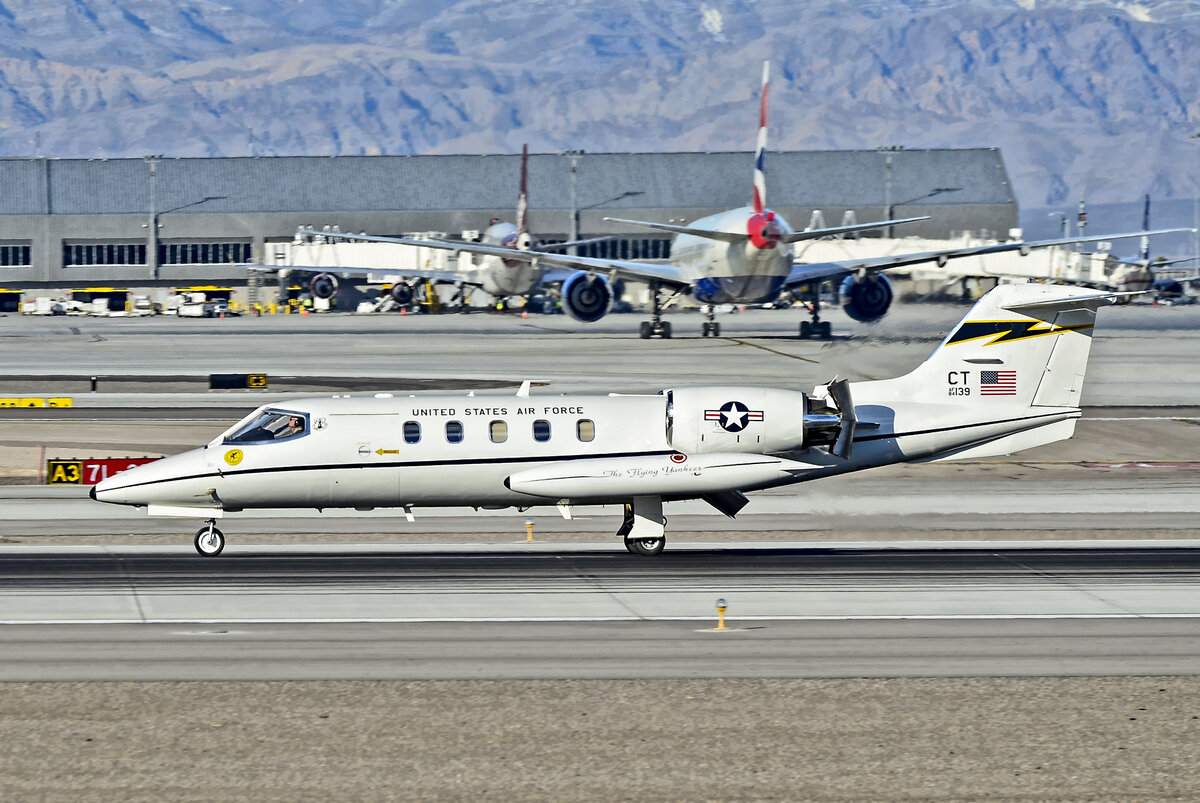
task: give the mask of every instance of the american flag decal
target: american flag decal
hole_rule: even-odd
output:
[[[1018,373],[1014,370],[1006,370],[1002,371],[980,371],[980,393],[984,396],[1015,396],[1017,386],[1016,377]]]

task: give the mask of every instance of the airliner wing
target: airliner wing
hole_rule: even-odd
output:
[[[796,264],[785,281],[785,287],[792,287],[840,277],[854,273],[865,272],[871,273],[910,265],[935,262],[940,266],[950,259],[1015,251],[1026,252],[1030,250],[1071,244],[1104,241],[1192,231],[1188,227],[1156,230],[1026,242],[1017,242],[959,248],[826,263]]]
[[[666,288],[683,289],[690,287],[690,282],[683,279],[676,268],[670,265],[568,255],[540,251],[516,249],[481,243],[456,243],[434,240],[385,237],[316,231],[301,229],[300,234],[364,241],[391,243],[492,256],[508,260],[519,260],[547,266],[599,273],[615,278],[623,278],[657,283]]]
[[[821,238],[927,220],[929,216],[916,217],[834,227],[788,233],[781,236],[779,241],[788,243]],[[734,233],[652,222],[606,217],[606,221],[620,223],[677,234],[685,234],[703,238],[733,243],[742,242],[749,238],[749,233]]]
[[[479,286],[479,279],[467,271],[441,271],[421,269],[399,269],[290,265],[269,265],[257,263],[244,263],[237,266],[250,270],[279,271],[319,274],[327,274],[342,278],[360,277],[364,278],[394,276],[424,279],[435,282],[443,282]]]

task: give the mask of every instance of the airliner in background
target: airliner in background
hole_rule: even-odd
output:
[[[518,201],[514,223],[492,220],[478,243],[443,241],[420,241],[428,246],[452,247],[456,250],[471,250],[466,246],[474,245],[503,250],[500,254],[486,254],[474,268],[459,271],[449,270],[409,269],[399,272],[389,291],[393,300],[401,307],[411,304],[415,297],[414,284],[424,281],[457,285],[460,300],[466,288],[479,288],[493,297],[528,296],[538,291],[543,279],[543,271],[537,261],[508,256],[509,252],[534,254],[564,249],[608,239],[604,237],[543,245],[531,236],[528,220],[528,145],[522,148]],[[338,293],[338,278],[385,274],[389,272],[378,268],[337,268],[309,266],[288,266],[280,270],[314,274],[309,283],[309,290],[315,298],[331,298]],[[337,232],[302,229],[297,234],[319,238],[334,238],[388,242],[410,242],[403,239],[354,235]]]
[[[701,336],[720,336],[720,325],[715,319],[713,305],[766,303],[778,299],[782,290],[791,291],[805,299],[812,319],[799,324],[799,337],[831,338],[830,323],[820,319],[819,287],[824,281],[839,283],[844,312],[856,321],[873,322],[885,316],[895,295],[882,270],[935,261],[940,267],[950,259],[1010,251],[1027,253],[1031,250],[1067,244],[1147,236],[1182,231],[1176,229],[955,248],[936,251],[816,264],[796,263],[791,245],[801,241],[927,220],[925,216],[795,232],[780,215],[766,207],[766,159],[769,64],[763,66],[758,133],[750,205],[699,219],[686,226],[613,218],[606,220],[675,234],[669,263],[664,264],[571,255],[488,243],[461,243],[424,239],[397,238],[302,230],[298,234],[410,245],[497,257],[509,270],[523,262],[544,282],[561,282],[562,310],[583,323],[597,322],[611,310],[616,296],[612,283],[620,278],[644,282],[650,286],[651,320],[641,322],[639,336],[671,338],[671,324],[662,319],[662,309],[686,294],[705,306],[706,318],[701,327]],[[542,272],[547,267],[561,270]]]

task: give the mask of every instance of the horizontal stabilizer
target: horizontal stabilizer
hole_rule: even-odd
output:
[[[1038,300],[1005,304],[1002,309],[1015,312],[1046,311],[1060,311],[1070,309],[1088,309],[1095,310],[1102,306],[1118,303],[1121,299],[1140,295],[1140,292],[1102,292],[1076,295],[1058,299]]]

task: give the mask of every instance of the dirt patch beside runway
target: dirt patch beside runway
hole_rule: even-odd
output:
[[[0,737],[6,746],[0,797],[13,800],[432,800],[978,800],[1196,800],[1200,794],[1200,677],[802,680],[500,681],[260,683],[16,683],[0,685]]]

